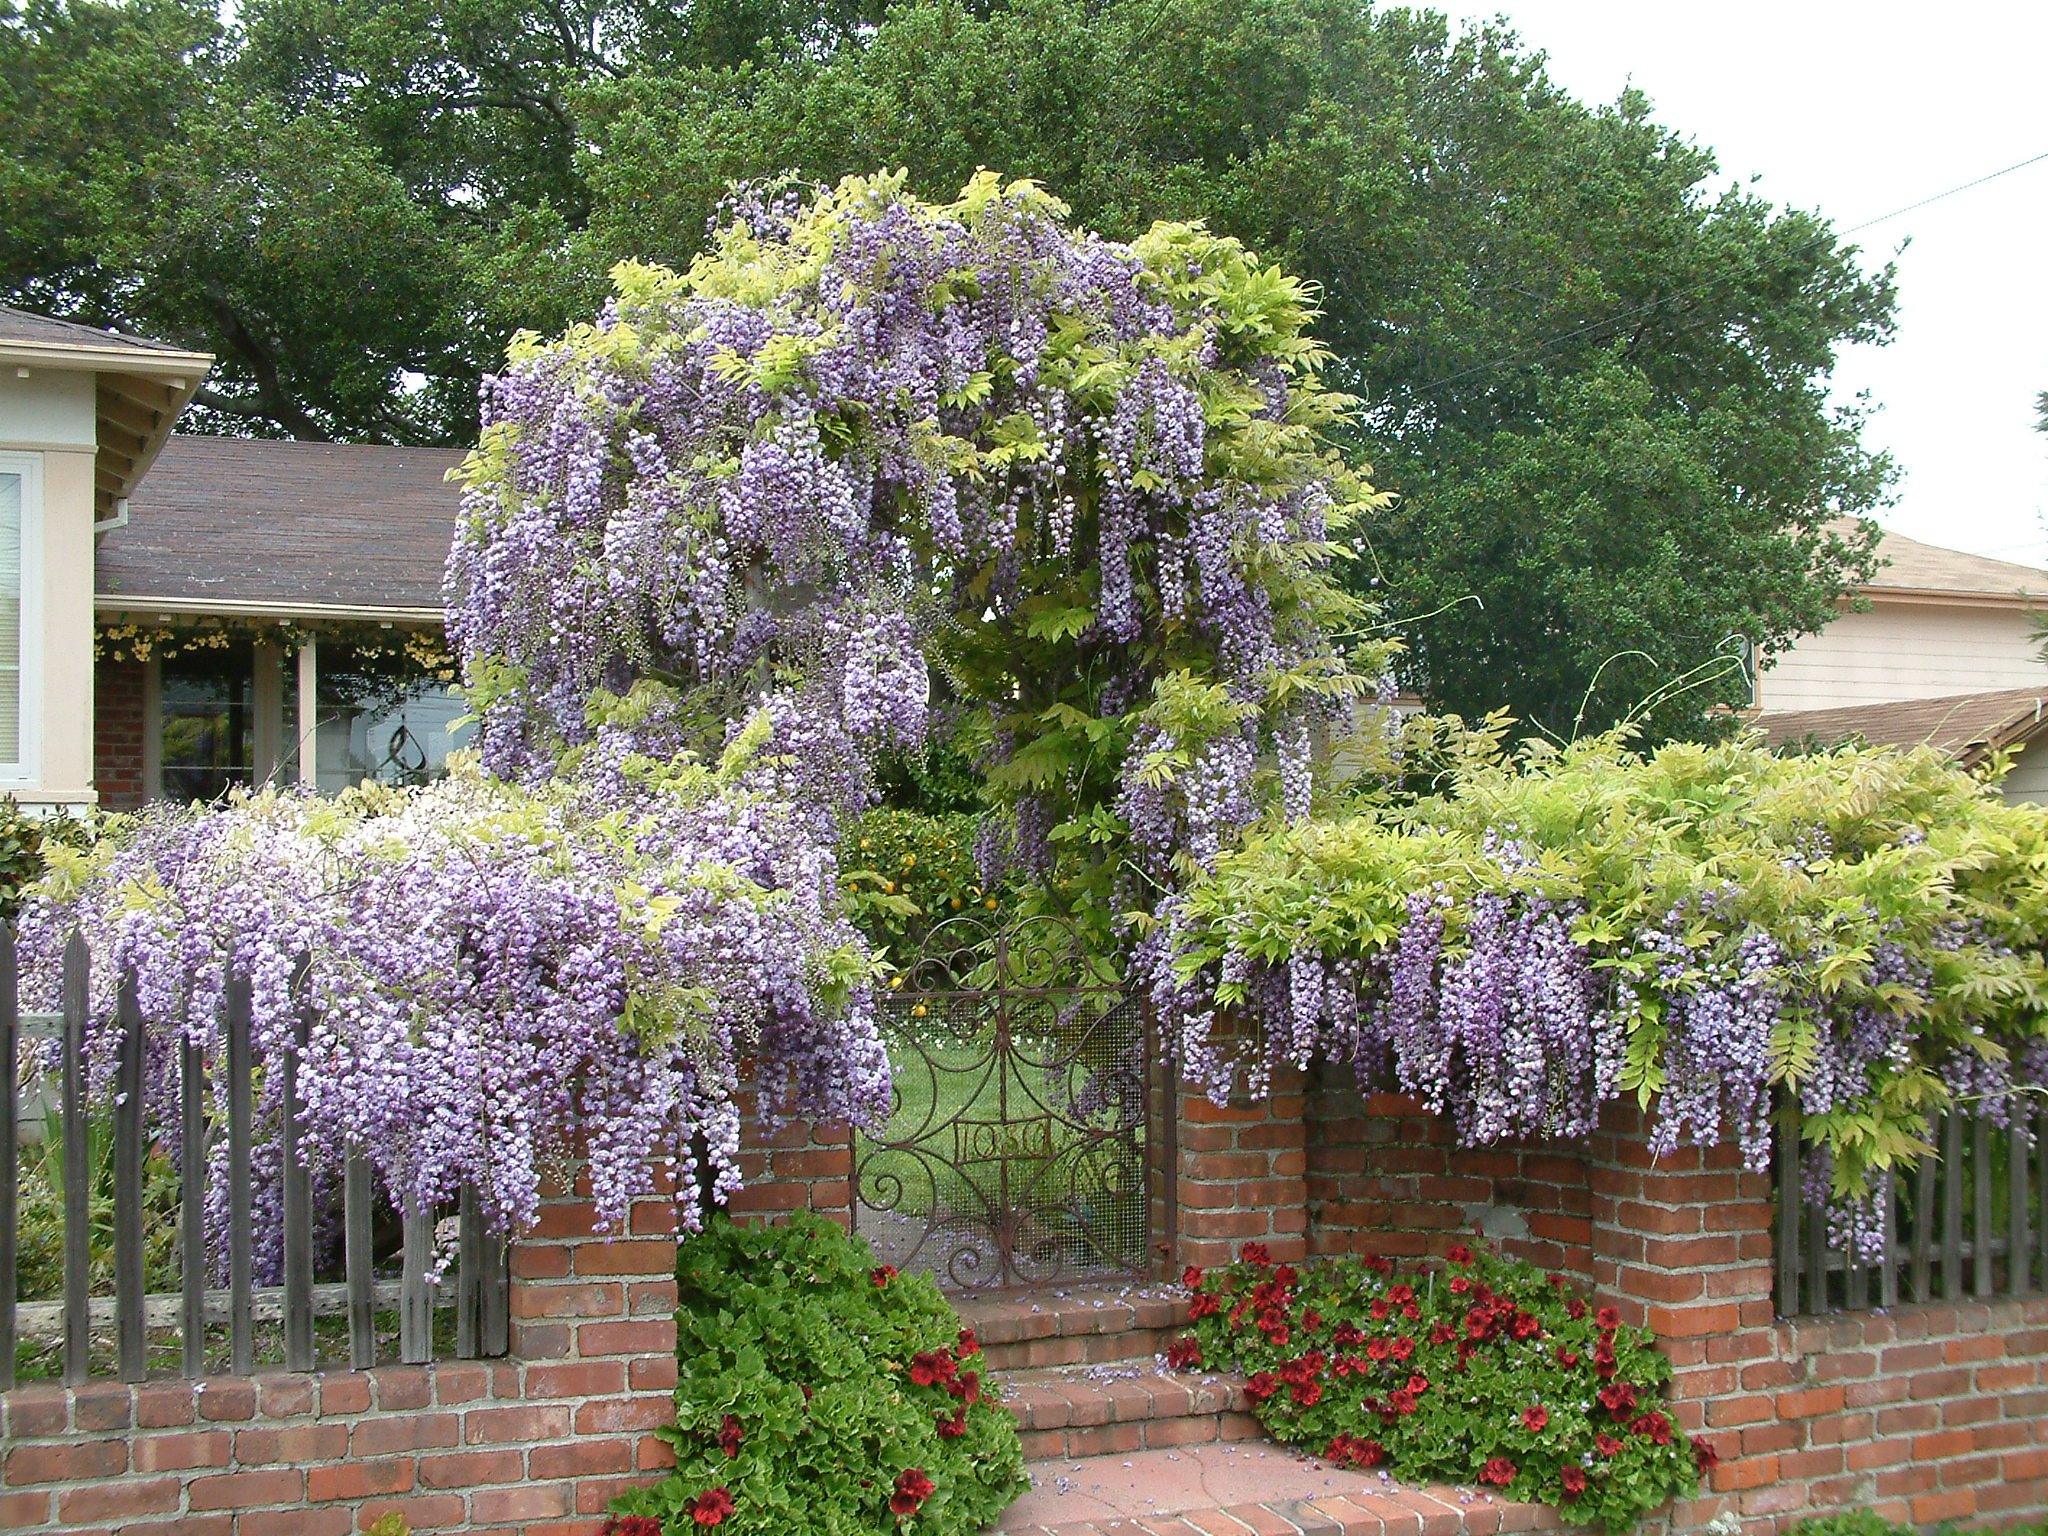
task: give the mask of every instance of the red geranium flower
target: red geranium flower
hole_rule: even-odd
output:
[[[1375,1362],[1385,1362],[1391,1354],[1392,1348],[1391,1341],[1383,1337],[1375,1337],[1366,1344],[1366,1355]]]
[[[1391,1305],[1383,1299],[1376,1299],[1371,1304],[1369,1309],[1370,1315],[1374,1321],[1385,1321],[1391,1313]]]
[[[975,1330],[971,1328],[963,1328],[959,1332],[954,1352],[959,1359],[969,1358],[979,1353],[981,1348]]]
[[[1575,1367],[1579,1362],[1581,1358],[1578,1353],[1560,1345],[1555,1352],[1555,1358],[1559,1366],[1568,1369]]]
[[[1532,1314],[1518,1310],[1513,1316],[1510,1328],[1513,1337],[1519,1341],[1535,1337],[1542,1332],[1540,1320]]]
[[[931,1386],[950,1380],[955,1374],[955,1363],[950,1355],[942,1351],[920,1352],[913,1357],[910,1372],[911,1380],[918,1386]]]
[[[1262,1267],[1268,1267],[1271,1263],[1270,1251],[1265,1243],[1259,1242],[1248,1242],[1241,1248],[1241,1258],[1243,1262]]]
[[[1292,1393],[1295,1401],[1302,1406],[1307,1407],[1314,1406],[1320,1399],[1323,1389],[1320,1381],[1310,1380],[1305,1382],[1299,1382],[1293,1386]]]
[[[709,1527],[719,1525],[734,1512],[734,1504],[728,1489],[722,1485],[706,1491],[685,1502],[685,1511],[696,1524]]]
[[[1414,1394],[1403,1388],[1390,1393],[1389,1404],[1393,1414],[1406,1416],[1415,1412],[1418,1405]]]
[[[1184,1286],[1191,1291],[1200,1288],[1204,1278],[1204,1272],[1199,1266],[1189,1265],[1184,1270],[1182,1278]]]
[[[885,1287],[896,1277],[899,1272],[896,1266],[884,1264],[870,1271],[870,1278],[873,1284],[878,1287]]]
[[[1703,1479],[1718,1465],[1720,1460],[1717,1449],[1710,1443],[1700,1439],[1696,1439],[1691,1443],[1698,1473]]]
[[[977,1371],[969,1370],[961,1373],[949,1386],[947,1390],[967,1404],[977,1403],[980,1399],[980,1377]]]
[[[1394,1267],[1391,1260],[1383,1256],[1374,1254],[1366,1256],[1360,1260],[1361,1267],[1367,1270],[1384,1275],[1391,1273]]]
[[[1547,1425],[1549,1416],[1546,1408],[1539,1404],[1525,1409],[1521,1417],[1524,1425],[1529,1431],[1540,1433]]]
[[[1290,1288],[1298,1278],[1298,1272],[1290,1265],[1282,1264],[1274,1272],[1273,1283],[1283,1289]]]
[[[1420,1320],[1421,1313],[1417,1304],[1411,1301],[1401,1308],[1403,1318],[1411,1322]]]
[[[1170,1342],[1165,1352],[1165,1361],[1170,1370],[1198,1369],[1202,1364],[1202,1354],[1199,1341],[1194,1335],[1186,1335]]]
[[[1398,1362],[1406,1362],[1412,1355],[1416,1346],[1413,1338],[1402,1334],[1393,1340],[1390,1347],[1392,1358]]]
[[[1333,1343],[1340,1348],[1354,1348],[1365,1341],[1365,1336],[1362,1331],[1349,1321],[1339,1323],[1333,1334]]]
[[[1279,1383],[1270,1372],[1262,1371],[1253,1375],[1248,1381],[1245,1389],[1248,1397],[1255,1403],[1262,1402],[1271,1397],[1278,1389]]]
[[[1638,1398],[1635,1386],[1626,1382],[1614,1382],[1600,1389],[1597,1400],[1616,1418],[1620,1418],[1637,1406]]]
[[[937,1416],[937,1433],[944,1438],[960,1438],[965,1432],[966,1408],[964,1404],[955,1409],[950,1417],[943,1414]]]
[[[1659,1446],[1672,1443],[1673,1435],[1671,1422],[1660,1412],[1652,1411],[1642,1415],[1630,1423],[1629,1428],[1632,1433],[1646,1436]]]
[[[901,1516],[914,1515],[935,1490],[935,1486],[921,1468],[911,1468],[899,1473],[890,1502],[892,1512]]]
[[[739,1419],[728,1413],[724,1418],[716,1441],[729,1459],[737,1456],[744,1438],[744,1431]]]
[[[1458,1265],[1469,1265],[1473,1259],[1472,1251],[1465,1245],[1461,1243],[1451,1247],[1448,1251],[1447,1258],[1450,1263]]]
[[[1620,1321],[1618,1309],[1612,1306],[1607,1306],[1599,1309],[1596,1315],[1596,1322],[1601,1329],[1611,1331],[1619,1327]]]
[[[1429,1339],[1430,1345],[1437,1346],[1452,1342],[1456,1336],[1454,1331],[1445,1323],[1438,1321],[1432,1325]]]
[[[1418,1397],[1428,1390],[1430,1384],[1428,1378],[1423,1374],[1412,1374],[1405,1385],[1405,1390],[1412,1396]]]
[[[1405,1304],[1413,1300],[1414,1294],[1412,1287],[1405,1283],[1392,1286],[1387,1293],[1387,1301],[1396,1304]]]
[[[1315,1332],[1321,1328],[1323,1321],[1322,1316],[1316,1311],[1311,1309],[1304,1312],[1301,1321],[1301,1325],[1306,1332]]]
[[[1561,1469],[1560,1480],[1564,1496],[1567,1501],[1575,1501],[1587,1488],[1587,1477],[1582,1469],[1574,1465],[1566,1465]]]
[[[1560,1292],[1564,1290],[1568,1283],[1566,1277],[1559,1273],[1552,1272],[1548,1276],[1548,1281],[1552,1288]]]
[[[660,1521],[654,1517],[642,1516],[616,1516],[609,1519],[603,1528],[601,1536],[661,1536]]]
[[[1189,1306],[1190,1321],[1197,1321],[1221,1311],[1221,1300],[1216,1294],[1205,1292],[1198,1292],[1191,1300]]]
[[[1624,1448],[1624,1443],[1619,1439],[1603,1432],[1595,1435],[1595,1447],[1602,1456],[1611,1457],[1619,1454]]]
[[[1449,1281],[1448,1288],[1452,1294],[1461,1295],[1466,1294],[1471,1290],[1472,1282],[1466,1276],[1456,1276]]]
[[[1513,1481],[1517,1471],[1516,1465],[1508,1458],[1503,1456],[1496,1456],[1486,1461],[1479,1474],[1479,1481],[1504,1488]]]
[[[1587,1309],[1586,1304],[1578,1298],[1572,1298],[1567,1303],[1566,1309],[1569,1317],[1573,1320],[1580,1320],[1585,1316]]]

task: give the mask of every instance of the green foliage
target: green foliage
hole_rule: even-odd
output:
[[[1786,1536],[1919,1536],[1918,1528],[1906,1523],[1890,1521],[1870,1509],[1859,1509],[1807,1519],[1790,1528]],[[2002,1527],[2001,1536],[2048,1536],[2048,1521]],[[1946,1522],[1935,1529],[1944,1536],[1958,1536],[1972,1529]]]
[[[1456,1246],[1446,1268],[1398,1275],[1388,1260],[1332,1261],[1308,1267],[1272,1266],[1257,1245],[1248,1245],[1245,1259],[1218,1271],[1189,1270],[1199,1359],[1184,1341],[1169,1352],[1170,1361],[1243,1371],[1260,1422],[1277,1438],[1339,1464],[1386,1468],[1405,1481],[1487,1487],[1506,1497],[1556,1504],[1571,1525],[1597,1522],[1618,1533],[1670,1499],[1696,1493],[1699,1469],[1715,1462],[1713,1450],[1690,1441],[1660,1404],[1672,1370],[1650,1336],[1574,1294],[1563,1277]]]
[[[987,163],[1045,182],[1106,235],[1130,239],[1158,219],[1204,218],[1314,284],[1338,382],[1374,402],[1357,439],[1401,501],[1372,532],[1384,594],[1411,645],[1411,674],[1434,704],[1473,716],[1503,704],[1543,730],[1602,729],[1681,675],[1700,684],[1650,710],[1653,732],[1707,733],[1713,704],[1747,702],[1730,641],[1767,647],[1828,620],[1835,597],[1867,569],[1869,535],[1827,536],[1824,521],[1880,503],[1889,467],[1861,449],[1857,414],[1829,406],[1826,380],[1840,346],[1888,336],[1894,303],[1890,268],[1868,277],[1823,218],[1720,186],[1712,152],[1657,123],[1638,92],[1595,110],[1561,92],[1530,48],[1497,26],[1454,38],[1440,15],[1320,0],[1164,0],[1137,6],[1034,0],[993,8],[956,0],[725,0],[685,7],[605,0],[570,15],[530,0],[247,0],[228,29],[207,0],[14,0],[0,34],[0,115],[11,127],[0,187],[0,288],[14,300],[203,346],[221,357],[197,420],[258,433],[464,442],[475,431],[474,384],[516,327],[553,333],[604,300],[609,267],[625,257],[687,267],[730,180],[790,172],[822,182],[905,163],[922,195],[947,195]]]
[[[1536,895],[1575,914],[1573,936],[1610,980],[1610,1005],[1625,1017],[1628,1062],[1620,1086],[1650,1101],[1666,1086],[1658,956],[1640,937],[1674,923],[1693,956],[1725,955],[1750,931],[1771,935],[1784,954],[1771,979],[1789,1000],[1770,1050],[1769,1080],[1795,1090],[1812,1075],[1824,1032],[1847,1029],[1856,1008],[1871,1007],[1903,1019],[1903,1052],[1872,1065],[1869,1093],[1804,1119],[1804,1136],[1832,1153],[1836,1195],[1862,1195],[1876,1171],[1911,1164],[1926,1147],[1931,1119],[1954,1099],[1940,1068],[1952,1058],[2016,1065],[2048,1036],[2048,817],[2036,806],[2009,804],[1935,751],[1856,748],[1780,757],[1753,743],[1673,744],[1640,756],[1614,736],[1582,741],[1561,752],[1537,742],[1510,756],[1487,731],[1438,743],[1438,789],[1412,800],[1368,800],[1347,813],[1255,837],[1189,893],[1181,932],[1183,974],[1198,975],[1233,951],[1279,966],[1303,947],[1333,959],[1383,957],[1408,919],[1411,895],[1436,889],[1447,899],[1452,952],[1475,894]],[[1902,954],[1926,981],[1916,988],[1881,979],[1873,961],[1882,945]],[[1243,999],[1219,987],[1224,1005]]]
[[[37,817],[24,813],[12,796],[0,797],[0,919],[11,921],[18,913],[24,891],[47,872],[47,852],[54,847],[82,847],[93,834],[88,823],[66,816]]]
[[[846,913],[870,941],[900,968],[913,963],[921,943],[935,925],[962,914],[994,914],[1002,908],[1003,892],[983,889],[973,849],[981,818],[967,814],[928,815],[913,811],[880,808],[866,813],[850,826],[837,851]]]
[[[736,1536],[863,1536],[902,1529],[966,1535],[994,1519],[1025,1485],[1015,1424],[973,1373],[978,1350],[930,1279],[878,1269],[867,1245],[820,1218],[799,1212],[786,1226],[739,1226],[720,1218],[679,1248],[677,1422],[660,1433],[676,1450],[677,1470],[660,1484],[623,1495],[613,1506],[622,1516],[655,1516],[672,1533],[696,1529],[688,1506],[714,1489],[726,1489],[733,1506],[723,1525]],[[935,1487],[911,1521],[892,1514],[889,1500],[901,1474],[920,1469]]]

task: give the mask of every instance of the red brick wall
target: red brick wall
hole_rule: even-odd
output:
[[[1175,1145],[1178,1211],[1178,1249],[1169,1268],[1190,1264],[1205,1267],[1229,1261],[1246,1241],[1264,1242],[1276,1261],[1297,1262],[1308,1255],[1308,1219],[1306,1085],[1301,1073],[1288,1070],[1276,1073],[1271,1092],[1261,1100],[1237,1100],[1220,1107],[1188,1088],[1180,1091]]]
[[[1770,1177],[1743,1171],[1732,1148],[1684,1149],[1660,1161],[1650,1157],[1642,1117],[1629,1107],[1612,1112],[1592,1146],[1595,1278],[1631,1321],[1654,1327],[1675,1367],[1673,1395],[1688,1429],[1704,1433],[1725,1458],[1705,1497],[1673,1512],[1673,1525],[1684,1531],[1732,1514],[1751,1532],[1770,1532],[1815,1514],[1863,1507],[1923,1526],[1950,1520],[1998,1525],[2048,1515],[2048,1297],[1932,1304],[1785,1322],[1773,1317]]]
[[[673,1204],[665,1195],[638,1203],[625,1234],[598,1235],[588,1199],[557,1190],[544,1204],[539,1229],[512,1248],[512,1357],[503,1360],[235,1378],[23,1387],[2,1397],[4,1458],[0,1466],[0,1530],[215,1536],[344,1536],[395,1510],[417,1531],[492,1530],[539,1536],[592,1536],[612,1495],[666,1467],[670,1452],[649,1431],[672,1420],[676,1375]]]
[[[145,663],[101,660],[95,664],[93,737],[94,781],[102,807],[120,810],[131,809],[143,803],[149,792],[143,781],[145,716]]]
[[[1585,1148],[1557,1143],[1476,1148],[1458,1147],[1447,1122],[1411,1098],[1393,1094],[1360,1095],[1349,1070],[1319,1065],[1310,1081],[1306,1146],[1309,1248],[1317,1256],[1373,1252],[1394,1256],[1440,1255],[1452,1242],[1477,1234],[1502,1251],[1586,1281],[1592,1274],[1592,1198]]]

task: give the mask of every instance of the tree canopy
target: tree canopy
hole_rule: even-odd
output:
[[[1739,656],[1820,626],[1867,565],[1874,533],[1830,534],[1830,520],[1880,503],[1890,471],[1825,393],[1838,348],[1887,336],[1894,302],[1889,268],[1870,276],[1823,219],[1720,185],[1711,152],[1656,123],[1639,94],[1595,110],[1550,83],[1539,56],[1497,28],[1454,38],[1442,17],[1344,0],[1022,0],[1000,6],[940,0],[720,0],[680,9],[625,0],[570,6],[530,0],[248,0],[225,26],[203,0],[17,0],[0,29],[0,110],[16,128],[0,191],[0,287],[19,302],[209,347],[223,359],[203,404],[223,430],[400,441],[468,441],[476,430],[475,385],[516,327],[553,332],[597,305],[620,258],[687,265],[730,182],[791,171],[818,182],[905,164],[915,193],[947,196],[984,163],[1042,181],[1106,236],[1131,238],[1157,219],[1204,218],[1316,284],[1334,381],[1368,402],[1349,438],[1399,497],[1371,528],[1379,594],[1408,644],[1408,674],[1432,703],[1471,714],[1504,704],[1554,734],[1603,727],[1697,667],[1705,680],[1649,713],[1655,734],[1711,730],[1713,706],[1747,700]]]

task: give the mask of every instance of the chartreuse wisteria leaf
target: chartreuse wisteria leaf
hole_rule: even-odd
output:
[[[1352,813],[1258,832],[1166,903],[1160,917],[1172,958],[1155,983],[1154,998],[1179,1024],[1185,1058],[1221,1093],[1243,1064],[1211,1043],[1218,1009],[1250,1016],[1264,1033],[1252,1076],[1320,1054],[1353,1064],[1364,1082],[1391,1081],[1448,1116],[1466,1141],[1584,1134],[1607,1101],[1629,1095],[1654,1111],[1654,1144],[1738,1142],[1751,1168],[1767,1167],[1780,1095],[1800,1112],[1813,1198],[1833,1201],[1838,1225],[1869,1246],[1882,1182],[1927,1149],[1932,1116],[1954,1106],[2002,1125],[2048,1087],[2048,814],[2000,796],[1929,749],[1775,756],[1752,742],[1668,746],[1646,756],[1607,738],[1516,754],[1458,748],[1441,791],[1415,799],[1362,801]]]

